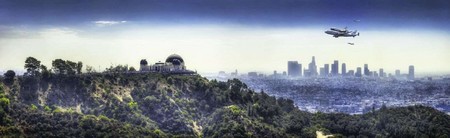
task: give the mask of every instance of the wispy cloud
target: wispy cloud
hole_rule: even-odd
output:
[[[92,22],[97,26],[100,27],[110,26],[114,25],[123,24],[127,22],[128,21],[96,21]]]
[[[11,39],[22,38],[34,38],[38,36],[38,32],[34,30],[30,30],[30,28],[23,26],[6,26],[0,25],[0,39],[8,39],[13,38]]]
[[[42,40],[43,39],[52,39],[64,41],[67,41],[75,39],[79,37],[78,33],[82,31],[80,31],[72,28],[63,27],[60,27],[56,28],[49,28],[40,30],[39,34]]]

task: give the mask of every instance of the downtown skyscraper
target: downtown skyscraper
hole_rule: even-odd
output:
[[[302,68],[302,64],[297,61],[287,61],[288,64],[287,67],[288,68],[284,76],[294,77],[298,77],[302,76],[307,77],[317,77],[320,73],[320,77],[335,77],[339,76],[352,77],[368,77],[379,78],[377,77],[383,78],[390,77],[388,78],[404,79],[415,80],[415,69],[413,65],[409,65],[407,74],[400,74],[400,70],[395,70],[395,73],[386,73],[383,68],[379,68],[379,70],[370,70],[368,64],[364,64],[364,66],[357,67],[356,70],[347,67],[347,63],[341,63],[341,68],[339,68],[339,60],[334,60],[332,64],[321,64],[324,66],[319,68],[321,70],[318,70],[318,66],[316,64],[315,56],[312,56],[312,60],[306,67]]]
[[[302,76],[302,65],[297,62],[299,61],[288,61],[288,73],[287,71],[288,76],[293,77],[297,77]]]
[[[386,77],[386,75],[383,68],[380,68],[379,71],[379,77]]]
[[[329,64],[324,64],[324,75],[327,76],[328,76],[330,72],[329,68]]]
[[[408,71],[409,71],[408,74],[408,79],[410,80],[414,80],[415,76],[414,75],[414,66],[412,65],[410,65]]]
[[[332,66],[331,73],[332,76],[338,76],[339,74],[339,65],[338,60],[334,60],[334,63],[330,66]]]
[[[313,55],[311,63],[309,63],[308,67],[309,67],[308,69],[304,71],[304,75],[307,76],[316,76],[318,75],[317,68],[315,60],[315,58]]]
[[[346,64],[344,63],[342,63],[341,72],[342,76],[346,76],[347,71],[346,70]]]
[[[371,76],[370,73],[370,71],[368,67],[368,64],[364,64],[364,75],[367,76]]]
[[[357,67],[357,70],[355,74],[356,77],[362,77],[362,74],[361,67]]]

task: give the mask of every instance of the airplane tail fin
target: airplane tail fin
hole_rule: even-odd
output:
[[[360,33],[356,30],[354,32],[355,35],[359,36]]]

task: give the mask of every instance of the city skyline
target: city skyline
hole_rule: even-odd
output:
[[[355,76],[354,71],[357,70],[357,72],[361,74],[355,75],[358,77],[364,76],[377,77],[390,77],[394,76],[397,77],[401,77],[402,74],[399,71],[402,69],[396,69],[395,72],[389,73],[391,72],[386,72],[385,73],[384,68],[372,69],[372,71],[369,67],[369,64],[364,64],[363,66],[363,70],[359,71],[362,67],[356,67],[355,69],[351,69],[351,68],[347,70],[346,62],[342,62],[340,69],[339,66],[339,60],[334,60],[332,64],[331,65],[331,72],[329,69],[329,65],[331,64],[325,64],[322,66],[317,66],[316,63],[315,56],[313,56],[311,62],[308,67],[302,68],[302,64],[297,61],[288,61],[287,64],[287,76],[292,77],[303,77],[320,76],[324,77],[329,76]],[[416,74],[414,65],[409,65],[407,70],[406,77],[406,78],[411,80],[416,78],[415,77],[415,73]],[[311,75],[311,70],[315,70],[315,75]],[[321,71],[317,72],[317,68],[321,69],[319,70]],[[300,74],[302,74],[303,72],[304,76]]]
[[[370,76],[366,73],[370,73],[374,72],[378,74],[377,76],[383,77],[383,72],[386,78],[388,74],[392,74],[393,76],[397,76],[397,72],[400,71],[399,75],[404,74],[408,74],[412,69],[413,75],[417,75],[423,77],[427,76],[440,75],[449,75],[447,74],[435,74],[419,73],[415,72],[415,65],[408,65],[407,69],[399,68],[394,69],[390,72],[386,72],[384,68],[382,67],[370,70],[366,70],[366,68],[369,69],[367,62],[361,66],[355,66],[355,68],[347,68],[344,61],[339,68],[339,60],[334,60],[330,63],[324,62],[323,66],[318,66],[315,59],[315,56],[312,56],[313,62],[309,63],[310,64],[314,62],[315,69],[317,76],[322,76],[322,68],[329,75],[334,76],[338,75],[342,75],[343,68],[345,64],[346,74],[350,72],[357,72],[358,68],[361,68],[361,75]],[[288,65],[286,69],[284,70],[256,71],[259,69],[255,69],[248,71],[241,71],[244,72],[249,72],[261,74],[270,74],[274,72],[279,71],[280,74],[284,72],[289,76],[289,64],[298,64],[300,71],[298,72],[299,76],[304,77],[305,73],[309,70],[310,66],[302,66],[305,64],[307,65],[307,63],[302,63],[297,61],[287,61]],[[139,68],[141,65],[136,66],[132,66],[129,64],[111,64],[111,66],[122,65],[127,65],[128,67],[132,67]],[[15,70],[13,71],[18,71],[18,75],[22,75],[25,71],[24,69]],[[102,69],[100,65],[97,69],[94,65],[93,67],[95,70],[101,72],[103,68]],[[217,72],[200,72],[200,74],[214,74]],[[237,71],[240,69],[235,69],[228,73],[236,73],[238,76]],[[6,72],[6,70],[0,70],[0,74]],[[228,71],[220,70],[220,72],[226,73]],[[336,70],[337,75],[331,71]],[[334,64],[338,65],[335,70]],[[157,62],[163,61],[162,59]],[[158,63],[156,62],[149,62],[152,63]],[[104,68],[110,67],[109,65]],[[47,61],[43,61],[44,64]],[[242,73],[245,74],[247,73]]]
[[[286,71],[284,70],[273,70],[272,74],[263,72],[251,71],[246,73],[238,74],[236,69],[234,72],[230,72],[230,76],[238,77],[239,76],[246,75],[249,77],[268,77],[266,76],[276,77],[281,76],[293,78],[306,77],[346,77],[350,76],[359,77],[387,77],[402,78],[412,80],[419,78],[424,78],[429,79],[432,75],[420,75],[416,78],[415,65],[409,65],[407,70],[400,73],[401,69],[397,69],[393,72],[385,72],[384,68],[372,69],[369,66],[369,64],[365,64],[361,67],[357,67],[354,69],[347,69],[346,63],[342,63],[339,69],[339,60],[334,60],[333,62],[331,72],[329,69],[329,64],[325,64],[322,66],[317,66],[316,63],[315,56],[313,56],[311,61],[307,67],[302,67],[303,65],[297,61],[287,61],[287,67]],[[225,71],[219,71],[219,75],[224,77],[228,75]]]

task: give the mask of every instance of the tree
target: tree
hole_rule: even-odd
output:
[[[47,71],[47,67],[45,65],[41,65],[40,68],[42,72]]]
[[[47,68],[45,65],[41,65],[40,69],[41,68],[42,79],[45,80],[49,80],[51,75],[51,73]]]
[[[67,74],[72,75],[74,75],[76,73],[77,67],[77,63],[67,60],[66,59],[66,63],[65,61],[67,68]]]
[[[79,61],[77,65],[77,74],[81,74],[81,72],[83,65],[81,61]]]
[[[25,62],[25,66],[24,66],[27,71],[26,75],[28,75],[35,76],[39,74],[40,64],[42,62],[33,57],[27,57],[26,61]]]
[[[5,74],[4,72],[5,80],[4,78],[5,84],[10,85],[14,82],[15,72],[11,70],[8,70]]]
[[[105,69],[105,72],[114,73],[120,73],[127,72],[129,71],[128,66],[129,65],[117,65],[116,67],[110,66],[110,67]]]
[[[52,67],[56,74],[65,74],[70,75],[81,74],[81,70],[83,65],[82,66],[82,62],[78,62],[78,63],[68,60],[65,61],[61,59],[57,59],[52,62]]]
[[[86,72],[88,73],[92,73],[97,72],[95,70],[92,66],[86,65]]]
[[[64,60],[60,59],[56,59],[52,61],[52,67],[55,73],[58,74],[66,74],[67,70],[67,67]]]
[[[137,70],[133,67],[130,67],[129,70],[131,72],[133,72]]]

